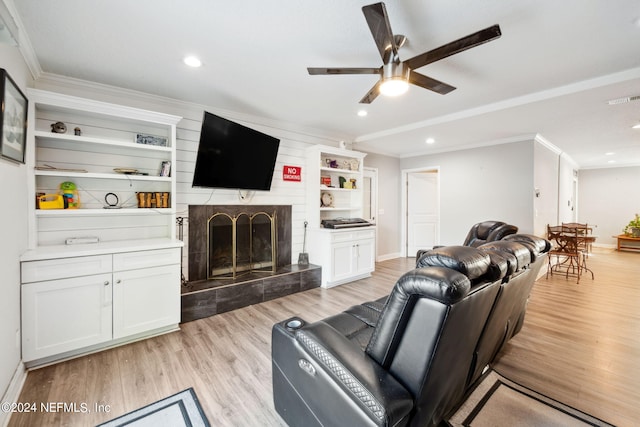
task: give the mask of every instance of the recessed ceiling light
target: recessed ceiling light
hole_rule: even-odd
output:
[[[617,162],[614,160],[610,160],[607,162],[611,164]]]
[[[430,137],[425,140],[426,144],[433,144],[435,143],[435,139]]]
[[[637,124],[631,127],[634,129],[640,129],[640,123],[638,124]]]
[[[615,152],[609,152],[605,153],[606,156],[610,156],[615,154]]]
[[[359,110],[357,113],[357,114],[359,117],[363,117],[367,116],[368,112],[365,110]]]
[[[183,62],[188,66],[196,68],[201,66],[202,64],[201,60],[198,58],[194,56],[188,56],[183,59]]]

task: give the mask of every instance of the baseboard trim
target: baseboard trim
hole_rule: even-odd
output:
[[[376,261],[379,262],[385,261],[393,259],[399,258],[402,256],[401,253],[397,252],[399,253],[394,253],[381,255],[377,256]]]
[[[617,245],[615,244],[594,243],[593,243],[593,247],[609,249],[617,249]]]
[[[27,377],[27,371],[24,364],[21,360],[15,371],[6,391],[1,400],[3,402],[19,402],[19,397]],[[0,426],[5,427],[8,425],[11,416],[11,412],[0,411]]]

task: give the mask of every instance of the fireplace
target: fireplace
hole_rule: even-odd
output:
[[[188,253],[189,281],[181,288],[181,321],[185,322],[211,316],[266,301],[319,287],[321,282],[321,266],[309,264],[303,265],[292,264],[291,241],[291,206],[277,205],[189,205]],[[212,239],[216,244],[210,247]]]
[[[208,280],[234,279],[249,274],[254,275],[264,273],[273,274],[280,268],[291,264],[291,206],[287,205],[189,205],[188,272],[189,282]]]
[[[213,279],[235,278],[240,275],[261,272],[274,273],[276,269],[276,253],[277,231],[276,226],[277,216],[275,210],[271,213],[259,212],[252,214],[244,212],[233,215],[221,212],[214,213],[208,220],[207,233],[208,247],[207,262],[207,279]]]

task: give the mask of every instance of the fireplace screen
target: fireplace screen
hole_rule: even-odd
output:
[[[262,272],[271,273],[276,271],[276,213],[257,212],[252,214],[242,213],[231,215],[224,213],[216,213],[208,219],[208,234],[207,273],[208,279],[227,278],[234,278],[241,274],[246,274],[254,272]]]

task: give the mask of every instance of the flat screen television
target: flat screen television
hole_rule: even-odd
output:
[[[276,138],[205,111],[202,124],[192,186],[199,187],[270,191],[280,139]]]

